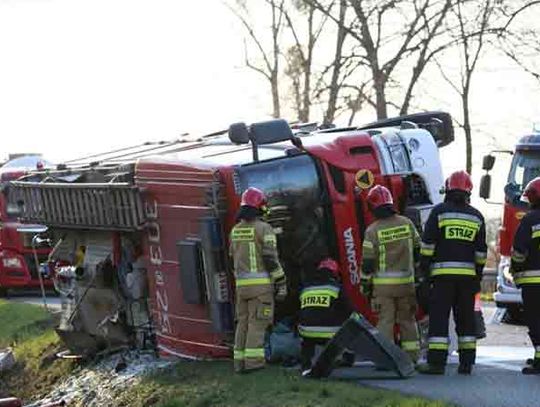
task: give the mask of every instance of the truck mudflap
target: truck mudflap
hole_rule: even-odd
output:
[[[328,377],[337,365],[336,360],[346,349],[355,353],[356,360],[365,360],[372,361],[376,368],[395,372],[401,378],[407,378],[413,375],[415,371],[414,365],[410,357],[397,346],[386,338],[363,317],[356,313],[354,313],[343,325],[333,338],[328,343],[324,349],[314,362],[313,367],[309,376],[315,378],[321,378]]]

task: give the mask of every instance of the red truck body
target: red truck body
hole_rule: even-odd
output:
[[[443,184],[437,148],[431,133],[417,128],[403,131],[397,128],[384,135],[385,129],[371,132],[359,129],[332,130],[303,135],[292,144],[288,137],[255,145],[234,144],[222,135],[152,148],[152,158],[144,151],[131,153],[126,161],[124,152],[121,160],[109,159],[106,165],[93,165],[50,172],[48,182],[13,182],[10,199],[24,201],[22,219],[47,225],[64,233],[82,235],[90,232],[110,237],[113,263],[120,267],[123,240],[127,237],[140,243],[148,284],[148,297],[157,346],[161,354],[193,358],[230,357],[234,326],[234,280],[228,256],[228,237],[238,210],[242,191],[251,186],[264,190],[268,196],[270,211],[268,221],[276,230],[280,257],[288,278],[290,295],[276,310],[277,317],[294,316],[299,309],[298,296],[302,271],[314,266],[321,256],[330,255],[338,261],[343,284],[354,308],[374,322],[375,317],[361,289],[362,240],[365,229],[373,220],[366,203],[366,194],[373,184],[384,184],[392,191],[397,211],[409,214],[419,225],[438,198],[427,190],[441,188],[413,172],[410,155],[426,146],[433,156],[424,158],[435,166],[435,171],[426,171],[426,177],[436,176],[437,183]],[[80,182],[66,182],[67,177],[85,179]],[[92,250],[87,246],[87,258]]]
[[[528,205],[520,199],[526,185],[534,178],[540,176],[540,133],[536,132],[532,134],[521,137],[517,143],[514,151],[502,151],[513,155],[507,181],[504,187],[504,206],[501,225],[498,235],[498,243],[497,247],[499,256],[497,286],[497,290],[494,294],[494,298],[498,306],[508,309],[512,318],[518,320],[522,301],[520,289],[515,286],[510,271],[510,261],[515,233],[521,220],[528,210]],[[481,197],[489,199],[491,182],[490,174],[486,174],[482,180],[483,187]],[[484,169],[488,171],[492,169],[496,158],[490,154],[484,158]]]
[[[40,284],[38,276],[38,267],[35,262],[32,241],[34,234],[21,231],[21,228],[29,226],[26,224],[21,224],[15,217],[8,214],[6,200],[4,195],[0,193],[0,220],[1,224],[0,233],[0,287],[2,290],[23,288],[39,288]],[[26,173],[22,171],[10,171],[1,173],[1,184],[4,185],[8,182],[22,176]],[[51,248],[39,247],[36,250],[40,262],[46,260]],[[52,287],[53,284],[51,279],[45,279],[43,284],[47,287]]]
[[[227,246],[228,233],[233,226],[241,195],[235,189],[235,165],[220,165],[221,158],[231,154],[250,158],[250,150],[232,153],[239,148],[232,146],[225,149],[221,147],[201,147],[197,153],[212,156],[214,161],[196,166],[186,163],[146,160],[139,162],[136,167],[135,182],[144,192],[143,196],[147,217],[152,220],[146,239],[147,263],[153,314],[159,340],[159,348],[166,353],[193,354],[212,356],[229,355],[229,348],[223,345],[224,338],[214,331],[206,305],[187,305],[177,284],[180,265],[177,258],[176,242],[200,235],[200,219],[213,217],[207,205],[207,196],[210,185],[218,183],[219,194],[227,195],[228,204],[221,220],[223,251]],[[311,153],[305,159],[313,164],[313,172],[317,163],[321,176],[320,181],[326,184],[331,214],[334,223],[335,253],[339,263],[343,282],[348,294],[358,311],[373,319],[368,302],[360,290],[361,239],[363,230],[372,220],[365,202],[365,191],[358,193],[355,189],[355,174],[360,170],[369,170],[374,174],[376,182],[387,185],[397,197],[403,197],[403,179],[399,176],[382,177],[371,138],[365,132],[358,132],[328,144],[305,148]],[[229,301],[232,297],[230,280],[223,274],[220,284],[222,300]],[[344,189],[339,191],[332,179],[330,167],[342,174]],[[260,183],[252,182],[248,185],[267,189],[262,177]],[[284,156],[274,158],[276,165],[281,160],[291,160]],[[361,158],[350,153],[355,150],[362,151]],[[273,193],[268,191],[271,205]]]

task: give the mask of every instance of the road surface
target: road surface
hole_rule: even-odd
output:
[[[10,292],[9,297],[4,299],[6,299],[12,302],[24,303],[43,306],[44,305],[43,300],[40,293],[33,291],[23,292]],[[60,311],[61,307],[60,297],[47,293],[46,298],[47,305],[49,309],[54,312]]]
[[[409,379],[381,378],[381,375],[392,376],[385,373],[374,373],[372,368],[357,369],[356,374],[349,370],[343,369],[333,374],[349,379],[364,377],[358,381],[364,385],[394,390],[404,393],[423,396],[430,399],[443,400],[462,407],[531,407],[540,406],[540,376],[525,376],[520,373],[526,359],[532,357],[533,349],[528,338],[526,327],[497,323],[496,310],[492,305],[485,305],[484,310],[487,332],[487,337],[479,341],[477,364],[471,376],[457,375],[458,355],[451,355],[445,376],[416,375]]]

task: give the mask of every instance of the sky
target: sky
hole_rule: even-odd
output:
[[[257,97],[258,78],[242,66],[243,50],[242,39],[234,20],[220,2],[215,0],[182,1],[160,0],[0,0],[0,133],[3,156],[10,152],[37,152],[54,161],[141,141],[172,139],[183,133],[218,130],[235,121],[266,117],[269,110],[264,99]]]
[[[268,118],[271,111],[269,92],[263,79],[244,66],[242,27],[219,0],[0,0],[0,160],[9,153],[36,152],[55,162],[151,140],[171,140],[186,132],[198,134],[219,130],[238,120],[252,122]],[[482,155],[495,147],[511,148],[519,136],[531,129],[532,121],[540,119],[539,86],[516,67],[496,56],[483,59],[474,85],[472,99],[473,124],[475,128],[475,163],[479,165]],[[452,91],[434,73],[419,86],[416,104],[428,109],[456,109],[459,103]],[[465,160],[463,135],[458,131],[456,142],[441,151],[445,173],[463,168]],[[503,182],[506,164],[499,167],[495,182]],[[374,120],[373,112],[367,111],[359,115],[362,120]],[[473,174],[477,183],[482,172],[478,166]],[[449,68],[458,71],[453,60],[445,61]]]

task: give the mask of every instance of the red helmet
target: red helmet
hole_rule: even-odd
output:
[[[339,268],[338,264],[334,259],[330,258],[325,258],[319,263],[318,268],[321,269],[325,268],[326,269],[330,270],[334,276],[339,277]]]
[[[254,187],[250,187],[244,191],[241,198],[241,206],[248,206],[260,209],[266,206],[267,202],[265,194],[259,189]]]
[[[521,200],[529,203],[533,205],[536,205],[540,203],[540,176],[530,181],[527,185],[522,195]]]
[[[467,172],[463,171],[456,171],[450,175],[447,179],[445,183],[445,190],[446,192],[454,190],[462,191],[470,194],[473,188],[473,184],[470,176]]]
[[[371,209],[375,209],[381,206],[388,205],[393,205],[393,198],[391,192],[385,187],[381,185],[377,185],[371,188],[367,196],[367,201]]]

